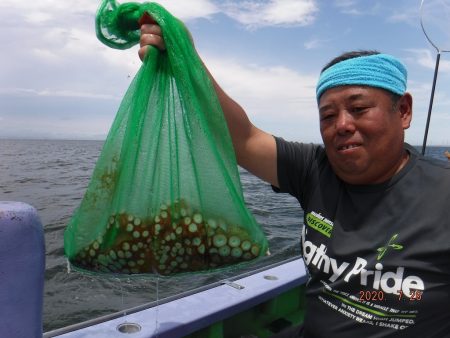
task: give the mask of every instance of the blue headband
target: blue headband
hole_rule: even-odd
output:
[[[316,88],[316,96],[318,103],[322,94],[327,90],[334,87],[346,85],[363,85],[385,89],[399,95],[403,95],[406,91],[407,75],[407,71],[405,67],[399,60],[392,56],[385,54],[376,54],[374,55],[356,57],[339,62],[327,69],[321,74]]]

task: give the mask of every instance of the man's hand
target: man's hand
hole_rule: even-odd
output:
[[[151,16],[145,13],[138,22],[141,26],[140,47],[138,52],[140,59],[143,61],[149,46],[150,45],[154,46],[161,50],[165,50],[165,45],[160,26],[159,26]]]

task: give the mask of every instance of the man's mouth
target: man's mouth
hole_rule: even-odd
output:
[[[347,144],[349,145],[344,145],[338,146],[338,150],[340,151],[342,150],[346,150],[358,147],[361,145],[358,144]]]

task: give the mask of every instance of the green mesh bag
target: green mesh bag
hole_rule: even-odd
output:
[[[96,21],[98,39],[109,46],[121,49],[130,47],[139,41],[139,18],[147,11],[162,28],[167,50],[162,52],[152,47],[124,97],[105,142],[83,200],[67,226],[64,237],[65,252],[72,266],[80,270],[118,274],[140,274],[155,273],[163,275],[214,269],[250,260],[267,253],[268,243],[260,227],[245,205],[232,143],[220,105],[212,84],[191,42],[188,31],[181,22],[155,3],[136,4],[128,3],[119,6],[115,1],[105,0],[98,11]]]

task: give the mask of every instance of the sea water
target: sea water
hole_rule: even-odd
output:
[[[144,278],[125,278],[121,279],[90,276],[74,272],[68,273],[66,260],[64,256],[63,241],[64,230],[75,209],[80,203],[103,145],[102,141],[25,140],[24,140],[0,140],[0,200],[20,201],[28,203],[37,208],[44,226],[46,245],[46,265],[44,299],[44,332],[165,298],[225,279],[270,264],[275,263],[300,254],[300,235],[303,213],[296,199],[286,194],[275,194],[269,185],[243,170],[240,170],[242,184],[247,205],[262,227],[269,240],[271,255],[249,263],[243,267],[237,267],[218,272],[162,278],[158,282],[156,277]],[[427,155],[444,160],[445,147],[428,147]]]

